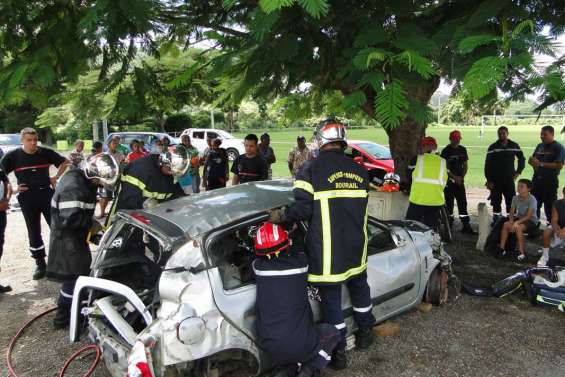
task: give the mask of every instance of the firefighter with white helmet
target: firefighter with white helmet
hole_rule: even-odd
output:
[[[342,337],[332,356],[330,367],[334,369],[344,369],[347,365],[345,350],[346,325],[344,321],[342,306],[342,285],[346,285],[349,291],[353,308],[353,317],[359,329],[356,334],[356,344],[358,348],[367,348],[373,343],[373,335],[371,329],[375,322],[366,271],[367,265],[367,213],[369,178],[365,170],[343,154],[346,146],[346,127],[341,123],[333,119],[327,119],[318,125],[315,132],[315,139],[320,151],[319,156],[314,160],[306,162],[297,174],[294,189],[295,202],[288,208],[271,211],[271,221],[282,223],[293,223],[305,220],[309,221],[309,229],[306,239],[309,263],[309,282],[318,287],[322,302],[321,307],[324,321],[333,325],[341,332]]]
[[[118,180],[119,168],[117,161],[108,153],[100,153],[89,158],[82,169],[71,167],[61,178],[56,187],[51,203],[51,227],[49,251],[46,275],[48,279],[62,283],[57,304],[57,312],[53,322],[54,328],[63,328],[68,325],[70,317],[70,310],[75,282],[80,275],[88,275],[90,271],[91,255],[87,240],[89,232],[94,223],[93,217],[96,204],[96,194],[98,187],[112,188]]]
[[[282,226],[266,222],[253,232],[255,258],[253,265],[257,289],[256,309],[257,317],[257,327],[261,348],[268,353],[275,366],[273,377],[311,377],[318,376],[328,363],[333,350],[340,339],[339,331],[333,325],[315,323],[309,301],[307,290],[308,259],[305,253],[304,234],[297,226],[289,233]],[[302,364],[298,371],[298,363]]]
[[[175,177],[181,177],[186,173],[190,166],[189,158],[184,148],[177,148],[175,151],[158,154],[151,154],[145,157],[137,159],[129,164],[125,167],[120,180],[120,186],[112,207],[111,216],[118,210],[123,209],[141,209],[145,207],[152,207],[147,203],[159,203],[180,197],[185,195],[180,185],[175,182]]]

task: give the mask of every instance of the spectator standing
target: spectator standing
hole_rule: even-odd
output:
[[[544,207],[547,223],[551,223],[551,216],[553,204],[557,198],[557,191],[559,184],[558,178],[559,173],[563,166],[565,158],[565,151],[562,145],[558,142],[554,140],[554,128],[551,126],[544,126],[541,130],[540,137],[542,142],[535,149],[534,154],[530,157],[528,162],[534,169],[534,174],[532,180],[533,187],[532,194],[537,198],[537,217],[540,218],[540,211],[542,204]]]
[[[506,212],[510,213],[511,203],[515,193],[515,181],[522,172],[525,166],[525,158],[523,153],[518,144],[508,138],[508,128],[504,126],[498,127],[498,141],[490,145],[487,152],[484,169],[485,177],[487,181],[487,187],[491,191],[490,196],[493,209],[494,221],[501,216],[502,210],[502,197],[504,197],[506,208]],[[515,165],[516,158],[518,161],[517,169]]]
[[[244,140],[245,154],[238,156],[234,162],[231,171],[234,175],[231,184],[236,185],[249,182],[266,180],[268,177],[268,163],[262,156],[258,155],[257,149],[258,139],[255,134],[248,134]]]
[[[22,147],[8,152],[0,162],[2,169],[7,175],[14,171],[18,184],[17,190],[19,203],[25,220],[29,239],[29,250],[36,263],[36,269],[33,275],[34,280],[42,279],[45,275],[46,269],[45,254],[45,248],[41,233],[41,214],[49,226],[51,222],[50,211],[51,200],[57,180],[64,172],[69,162],[62,156],[53,150],[39,146],[37,132],[32,128],[25,128],[20,131]],[[50,177],[49,170],[51,165],[57,166],[58,170],[55,176]]]
[[[87,159],[93,156],[98,154],[103,153],[103,144],[99,141],[95,141],[92,146],[91,153],[87,158]]]
[[[510,233],[515,233],[519,249],[518,261],[523,261],[525,258],[524,233],[534,231],[538,226],[538,218],[536,214],[537,208],[537,199],[529,193],[532,187],[532,182],[527,179],[519,179],[517,188],[518,194],[513,197],[508,221],[503,225],[500,240],[501,255],[506,255],[505,249],[507,240]]]
[[[9,202],[11,197],[12,191],[11,186],[5,173],[0,169],[0,259],[1,259],[3,252],[4,239],[7,222],[7,214],[6,212],[9,208]],[[0,285],[0,293],[10,292],[13,289],[9,286]]]
[[[76,167],[80,167],[84,160],[84,156],[83,152],[84,148],[84,143],[82,140],[78,139],[74,142],[75,150],[69,154],[69,159],[72,165]]]
[[[207,158],[209,153],[212,149],[213,138],[209,136],[207,136],[206,143],[207,141],[207,146],[204,150],[202,154],[202,158],[200,159],[200,163],[203,167],[203,181],[206,182],[207,180],[206,173],[207,175],[208,168],[206,164],[208,160]]]
[[[204,184],[207,191],[225,187],[229,176],[229,169],[228,158],[226,150],[220,147],[222,142],[221,139],[215,139],[212,144],[212,148],[208,154],[206,165],[208,171],[204,174],[207,178]]]
[[[467,210],[466,192],[464,182],[464,178],[468,170],[468,155],[465,147],[460,144],[462,138],[459,130],[453,130],[449,136],[450,143],[442,150],[441,155],[446,161],[448,172],[448,181],[444,190],[446,207],[452,225],[454,221],[454,215],[453,215],[455,199],[457,203],[459,218],[462,224],[462,233],[473,234],[477,233],[470,227],[470,219]]]
[[[115,135],[111,138],[114,139],[117,141],[117,146],[116,148],[119,153],[125,157],[129,152],[129,150],[125,145],[121,144],[121,138],[119,135]]]
[[[102,218],[107,215],[106,210],[108,204],[114,197],[114,189],[107,187],[102,187],[99,189],[100,203],[100,214],[97,218]],[[120,146],[119,141],[121,140],[117,137],[112,137],[108,143],[108,153],[113,157],[120,167],[121,167],[125,160],[125,156],[119,152],[118,147]]]
[[[270,145],[270,137],[267,132],[261,136],[261,141],[258,147],[258,154],[263,157],[266,161],[268,165],[268,180],[272,179],[272,170],[271,165],[276,162],[276,157],[274,151]]]
[[[164,148],[162,140],[158,139],[156,140],[155,140],[152,146],[150,154],[160,154],[164,152]]]
[[[555,201],[552,209],[551,226],[545,229],[543,233],[543,246],[541,250],[542,256],[537,265],[545,266],[549,259],[549,248],[563,245],[565,241],[565,186],[563,189],[563,198]]]
[[[128,154],[125,160],[125,163],[130,163],[134,161],[139,158],[145,157],[145,153],[143,153],[140,149],[139,141],[135,139],[130,143],[130,148],[131,152]]]
[[[293,148],[290,152],[288,156],[288,167],[293,177],[296,177],[298,171],[303,164],[307,161],[312,159],[312,154],[310,150],[306,145],[306,140],[304,136],[298,136],[297,139],[297,146]]]
[[[184,176],[178,178],[178,181],[182,188],[185,194],[196,193],[200,193],[200,176],[199,169],[200,163],[198,158],[199,154],[198,150],[191,144],[191,140],[189,134],[181,135],[181,143],[178,147],[178,149],[183,149],[190,163],[190,167]]]
[[[141,151],[145,156],[149,154],[149,152],[145,147],[145,141],[143,140],[139,140],[140,153]]]

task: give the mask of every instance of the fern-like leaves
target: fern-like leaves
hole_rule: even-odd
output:
[[[490,44],[494,42],[500,42],[501,38],[491,34],[481,34],[479,35],[475,35],[467,37],[460,41],[458,46],[459,52],[463,54],[467,54],[471,52],[480,46]]]
[[[409,105],[405,92],[400,81],[395,80],[384,87],[384,89],[378,92],[375,101],[375,118],[386,128],[393,128],[398,126],[405,117],[405,112]]]
[[[478,99],[484,97],[495,89],[504,76],[507,66],[507,61],[503,58],[495,56],[489,56],[478,60],[474,63],[466,74],[464,80],[464,89],[468,91],[473,99]]]
[[[414,51],[408,50],[400,54],[396,55],[395,59],[403,64],[407,67],[409,71],[414,71],[418,73],[422,78],[427,79],[434,75],[437,75],[437,71],[433,68],[430,60],[422,56]]]

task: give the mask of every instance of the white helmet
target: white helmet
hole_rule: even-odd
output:
[[[400,178],[399,175],[394,173],[395,172],[388,172],[384,177],[384,181],[388,181],[398,183],[400,182]]]
[[[341,142],[345,146],[347,145],[346,130],[346,126],[333,118],[329,118],[319,123],[314,132],[314,138],[319,148],[329,143],[336,142]]]
[[[116,184],[119,176],[119,165],[113,156],[107,153],[99,153],[88,158],[83,167],[83,171],[88,179],[98,179],[103,186],[110,188]]]
[[[159,164],[162,166],[169,166],[171,169],[172,175],[178,177],[184,176],[190,166],[190,162],[188,158],[188,155],[184,147],[177,147],[174,152],[164,152],[159,155]]]

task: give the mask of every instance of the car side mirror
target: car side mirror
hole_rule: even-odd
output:
[[[362,156],[356,156],[358,157],[354,157],[353,161],[360,164],[364,162],[364,160]]]
[[[401,247],[405,245],[406,241],[403,237],[395,233],[392,233],[392,237],[397,247]]]

